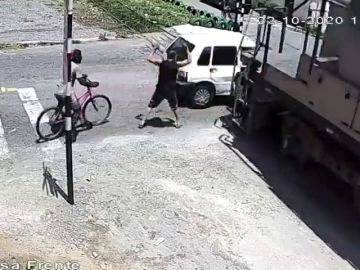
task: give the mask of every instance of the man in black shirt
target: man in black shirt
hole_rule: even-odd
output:
[[[183,61],[176,61],[177,55],[175,51],[169,51],[166,61],[162,57],[160,61],[154,58],[155,51],[158,49],[157,47],[147,59],[150,63],[159,66],[159,71],[158,82],[154,93],[148,105],[148,112],[138,127],[140,128],[144,127],[146,123],[148,117],[155,108],[165,99],[169,102],[170,107],[174,114],[175,118],[175,127],[178,128],[180,127],[179,119],[177,111],[178,105],[177,97],[176,92],[176,83],[177,75],[179,67],[187,65],[192,62],[191,55],[187,46],[185,45],[187,53],[187,59]]]
[[[222,0],[221,3],[222,13],[222,17],[226,19],[228,18],[232,20],[234,20],[235,19],[233,11],[236,9],[236,1],[234,0]]]

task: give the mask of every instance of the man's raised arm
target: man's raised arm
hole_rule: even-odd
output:
[[[147,59],[147,61],[155,65],[160,65],[162,63],[163,59],[162,55],[161,58],[161,60],[155,58],[155,56],[156,48],[149,56]]]

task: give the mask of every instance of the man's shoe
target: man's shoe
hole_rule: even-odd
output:
[[[145,127],[146,123],[146,121],[142,121],[139,125],[139,126],[137,127],[141,129]]]

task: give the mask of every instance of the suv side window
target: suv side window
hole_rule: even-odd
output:
[[[198,66],[208,66],[210,62],[211,48],[212,47],[205,47],[202,52],[198,60],[198,63],[197,61]]]
[[[218,47],[214,47],[214,51],[213,56],[212,65],[227,66],[233,66],[235,58],[236,58],[236,64],[237,64],[237,57],[236,57],[237,53],[237,48],[234,46],[230,47],[220,46],[216,46]]]

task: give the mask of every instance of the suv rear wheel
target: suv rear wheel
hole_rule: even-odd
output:
[[[214,86],[210,84],[206,83],[200,83],[195,86],[194,91],[192,95],[192,103],[193,107],[200,108],[204,108],[209,107],[209,106],[213,100],[215,91]]]

